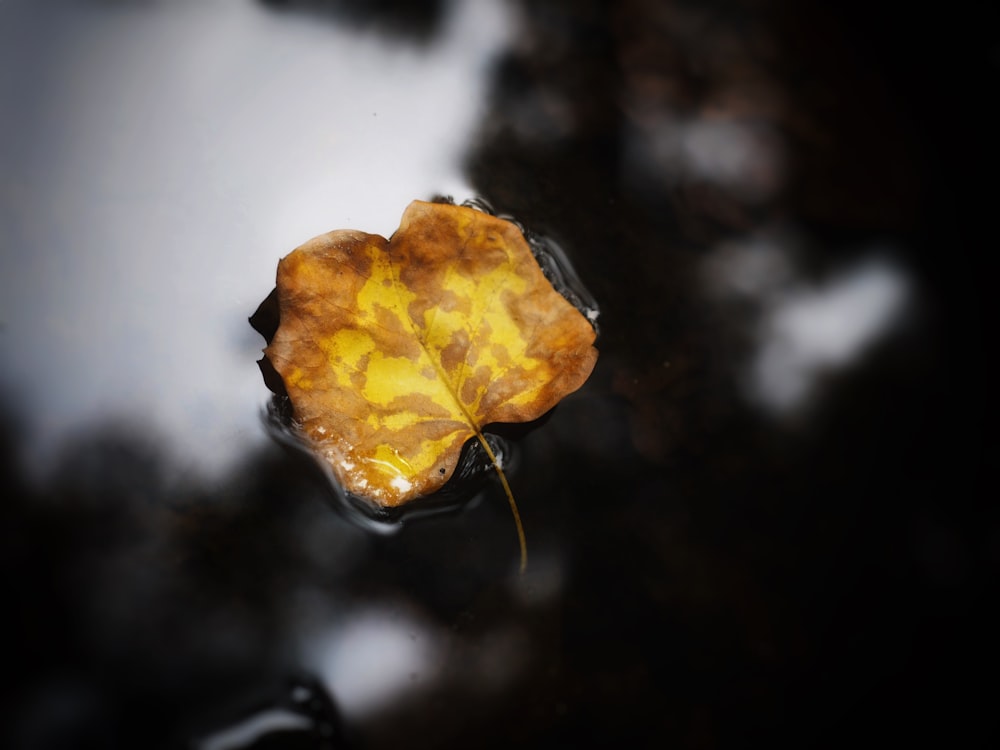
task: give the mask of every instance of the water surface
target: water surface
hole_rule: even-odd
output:
[[[857,737],[958,739],[986,725],[982,699],[962,693],[956,664],[978,663],[975,623],[986,564],[997,559],[997,520],[979,504],[988,398],[976,199],[962,192],[994,145],[995,122],[977,108],[997,79],[987,41],[977,31],[949,32],[911,8],[904,14],[922,33],[898,33],[898,16],[842,3],[543,2],[128,2],[7,0],[0,5],[0,397],[6,610],[13,627],[1,726],[5,747],[427,747],[607,743],[645,746],[840,745]],[[270,435],[264,413],[269,396],[256,365],[263,342],[246,321],[273,285],[277,259],[317,233],[348,227],[389,236],[410,199],[483,197],[563,250],[601,310],[600,361],[590,381],[538,425],[514,435],[508,471],[527,529],[531,565],[522,579],[506,500],[492,483],[456,510],[377,535],[345,519],[317,467]],[[925,55],[924,39],[963,40]]]

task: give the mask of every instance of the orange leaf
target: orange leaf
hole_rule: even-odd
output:
[[[597,359],[592,325],[547,281],[523,236],[515,224],[470,208],[413,201],[391,239],[344,229],[313,238],[279,262],[277,288],[280,324],[265,353],[284,383],[298,428],[348,492],[391,508],[437,491],[453,474],[465,441],[477,437],[498,470],[516,514],[509,488],[481,431],[489,423],[535,421],[586,381]]]

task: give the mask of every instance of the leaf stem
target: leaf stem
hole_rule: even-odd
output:
[[[527,561],[527,550],[526,539],[518,508],[507,479],[496,457],[482,433],[477,430],[476,435],[480,443],[486,452],[499,478],[507,498],[515,523],[520,549],[520,566],[519,571],[522,576],[525,572]]]

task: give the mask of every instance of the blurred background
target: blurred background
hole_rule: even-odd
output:
[[[973,687],[986,668],[987,601],[1000,555],[1000,519],[986,473],[997,452],[987,340],[987,257],[991,255],[1000,49],[983,2],[933,6],[780,0],[213,0],[2,0],[0,17],[0,519],[6,642],[0,744],[13,749],[544,746],[584,741],[660,747],[831,746],[862,741],[988,744],[994,701]],[[311,236],[340,227],[391,235],[408,201],[480,196],[561,246],[600,305],[600,360],[589,382],[517,442],[509,474],[529,538],[529,570],[518,577],[516,536],[502,491],[491,483],[452,514],[407,521],[380,535],[343,516],[321,471],[271,436],[264,414],[269,395],[256,364],[263,342],[246,321],[273,286],[276,261]]]

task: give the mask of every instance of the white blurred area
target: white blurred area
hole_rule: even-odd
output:
[[[731,117],[679,117],[664,113],[656,113],[642,119],[639,140],[642,144],[640,154],[634,157],[633,168],[654,170],[658,178],[672,185],[692,181],[703,181],[723,189],[733,196],[749,203],[757,203],[772,197],[784,182],[785,162],[784,144],[774,130],[764,121],[742,120]],[[636,148],[630,141],[629,148]]]
[[[408,602],[390,599],[357,607],[345,615],[332,611],[323,592],[301,592],[293,617],[300,660],[328,689],[345,718],[354,725],[383,720],[410,699],[449,687],[484,701],[514,684],[524,673],[533,656],[530,638],[515,619],[497,621],[479,635],[457,633],[431,619]]]
[[[277,260],[313,235],[337,228],[356,228],[389,235],[409,201],[439,193],[470,197],[459,162],[482,116],[489,66],[506,44],[513,25],[503,2],[486,0],[450,4],[440,36],[424,47],[335,24],[325,17],[269,10],[255,1],[123,3],[7,0],[0,5],[0,255],[0,379],[5,405],[21,423],[28,466],[40,474],[64,437],[110,419],[124,421],[163,436],[180,464],[204,476],[222,474],[264,438],[259,411],[268,396],[255,363],[263,344],[246,320],[273,286]]]
[[[817,289],[796,289],[776,302],[766,315],[760,334],[760,346],[750,377],[751,393],[767,408],[780,412],[797,407],[811,396],[818,380],[823,375],[850,367],[866,353],[866,349],[889,331],[899,318],[908,294],[908,284],[898,270],[884,263],[874,260],[846,270]]]
[[[347,718],[356,719],[375,714],[391,705],[410,690],[415,690],[434,682],[443,661],[444,637],[415,615],[399,611],[371,609],[354,613],[340,626],[326,627],[304,640],[303,658],[318,674]]]
[[[236,725],[214,733],[191,744],[194,750],[241,750],[249,747],[271,733],[293,730],[308,730],[313,728],[314,722],[306,717],[286,709],[272,709],[258,713]]]
[[[752,302],[757,310],[754,331],[756,350],[743,377],[748,398],[770,414],[781,415],[797,412],[821,396],[823,381],[858,364],[872,345],[892,331],[903,319],[914,295],[907,275],[882,251],[874,250],[863,260],[854,262],[817,284],[806,283],[797,272],[789,250],[791,237],[764,234],[720,247],[705,261],[704,272],[713,291]]]

